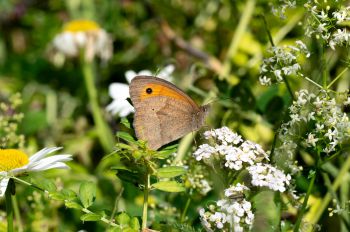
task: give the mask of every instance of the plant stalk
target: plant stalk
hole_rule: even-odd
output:
[[[316,224],[318,222],[322,215],[324,211],[328,205],[331,199],[331,191],[328,191],[326,195],[324,197],[321,202],[321,204],[316,205],[311,208],[315,208],[314,207],[317,209],[313,209],[311,210],[316,213],[314,215],[309,222],[312,225]],[[342,182],[346,177],[347,173],[350,168],[350,156],[348,156],[345,162],[346,163],[343,163],[342,167],[333,183],[332,187],[332,191],[335,192],[337,191],[339,187]]]
[[[7,232],[13,232],[14,230],[14,222],[13,224],[14,216],[14,212],[12,202],[12,198],[11,194],[14,183],[12,179],[10,179],[8,183],[8,185],[5,194],[6,207],[7,219]]]
[[[295,232],[299,232],[299,230],[302,220],[304,214],[307,206],[308,199],[310,195],[313,188],[314,184],[317,174],[317,170],[316,170],[311,179],[307,192],[305,197],[301,208],[298,213],[298,217],[293,231]]]
[[[98,96],[96,88],[94,81],[93,63],[86,61],[82,56],[81,60],[82,70],[86,88],[88,95],[92,112],[93,118],[97,128],[98,137],[104,150],[107,152],[111,151],[114,145],[114,139],[111,131],[103,118],[101,110],[99,106],[98,100]]]
[[[219,78],[222,79],[228,78],[229,75],[231,71],[231,63],[232,57],[234,57],[238,49],[239,45],[240,42],[244,34],[247,30],[248,24],[254,12],[256,0],[248,0],[246,3],[245,8],[244,6],[243,14],[240,19],[239,23],[235,31],[228,50],[223,66],[223,69],[221,73]]]
[[[147,228],[147,224],[148,208],[148,199],[149,195],[150,179],[150,174],[147,174],[145,183],[144,192],[143,212],[142,217],[142,229],[146,229]]]
[[[185,220],[186,215],[188,210],[188,208],[191,202],[191,198],[189,196],[186,202],[185,206],[180,218],[180,223],[182,224]]]

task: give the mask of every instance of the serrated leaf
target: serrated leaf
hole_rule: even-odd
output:
[[[156,176],[160,178],[170,178],[182,175],[186,173],[186,169],[184,167],[176,166],[168,166],[170,167],[166,167],[157,169]]]
[[[97,214],[93,213],[88,213],[83,215],[79,218],[83,221],[99,221],[101,218],[101,216]]]
[[[157,188],[155,189],[161,190],[167,192],[182,192],[186,190],[182,183],[181,184],[175,181],[160,181],[162,182],[158,182],[152,185],[152,187]]]
[[[128,133],[127,132],[119,131],[118,133],[117,131],[117,135],[116,133],[117,137],[118,137],[130,143],[134,143],[136,142],[134,138]]]
[[[117,221],[119,225],[124,226],[129,225],[130,220],[130,216],[127,214],[123,212],[124,213],[119,213],[121,214],[117,215],[116,220]]]
[[[92,182],[84,182],[80,185],[79,192],[79,196],[80,200],[84,207],[85,208],[87,208],[92,205],[95,199],[96,195],[96,185]]]
[[[83,208],[82,205],[81,206],[78,202],[72,201],[66,201],[65,204],[66,207],[69,208],[77,209],[81,210]]]
[[[126,117],[122,117],[124,118],[121,118],[121,124],[122,124],[126,127],[130,129],[131,128],[131,124],[130,123]]]

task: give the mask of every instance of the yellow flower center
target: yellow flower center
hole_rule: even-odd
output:
[[[29,163],[29,159],[27,155],[23,152],[19,150],[13,149],[0,149],[0,172],[3,171],[9,171],[14,169],[19,168]]]
[[[65,24],[63,30],[67,32],[71,32],[73,33],[78,32],[93,31],[100,30],[100,27],[96,22],[88,20],[74,20],[70,22]]]

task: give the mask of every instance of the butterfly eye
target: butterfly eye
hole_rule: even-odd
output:
[[[151,94],[152,93],[152,89],[151,88],[147,88],[146,91],[147,94]]]

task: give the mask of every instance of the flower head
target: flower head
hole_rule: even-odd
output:
[[[129,92],[129,88],[128,84],[120,83],[111,83],[109,87],[109,95],[114,99],[105,109],[110,112],[114,115],[117,114],[121,117],[125,117],[130,114],[134,112],[134,108],[126,99],[130,97]],[[169,81],[172,79],[171,75],[174,70],[174,65],[167,65],[157,73],[157,77],[159,77]],[[155,75],[151,71],[147,70],[143,70],[137,73],[132,70],[128,70],[125,74],[125,78],[129,84],[135,76],[142,75],[150,76]]]
[[[37,172],[55,168],[60,169],[65,169],[69,168],[64,162],[72,160],[71,155],[67,154],[62,154],[46,157],[49,154],[61,149],[60,147],[55,147],[51,148],[45,148],[36,153],[29,158],[25,153],[19,150],[13,149],[1,149],[0,152],[0,197],[3,197],[7,187],[8,182],[11,177],[22,173],[31,172]]]
[[[254,215],[252,211],[252,206],[250,202],[244,199],[244,197],[240,198],[235,198],[231,197],[243,192],[243,190],[249,190],[245,185],[239,184],[231,186],[225,190],[225,198],[221,199],[215,203],[217,205],[210,205],[207,211],[203,208],[199,210],[200,217],[202,224],[207,230],[212,231],[219,229],[221,230],[230,228],[234,228],[234,231],[244,231],[251,228],[254,221]]]
[[[298,62],[299,56],[300,58],[303,54],[306,58],[310,56],[310,52],[308,50],[306,46],[301,40],[295,42],[295,45],[283,46],[274,46],[267,51],[272,55],[268,58],[265,58],[260,68],[260,73],[259,80],[262,85],[270,85],[276,82],[282,82],[284,77],[289,76],[304,76],[301,72],[301,66]]]
[[[96,22],[88,20],[73,20],[64,25],[63,29],[61,33],[57,34],[53,41],[53,45],[56,50],[61,53],[67,57],[78,57],[81,51],[84,50],[85,59],[89,61],[93,59],[96,56],[100,57],[103,60],[108,60],[111,58],[113,50],[112,41],[107,32],[100,27]]]

